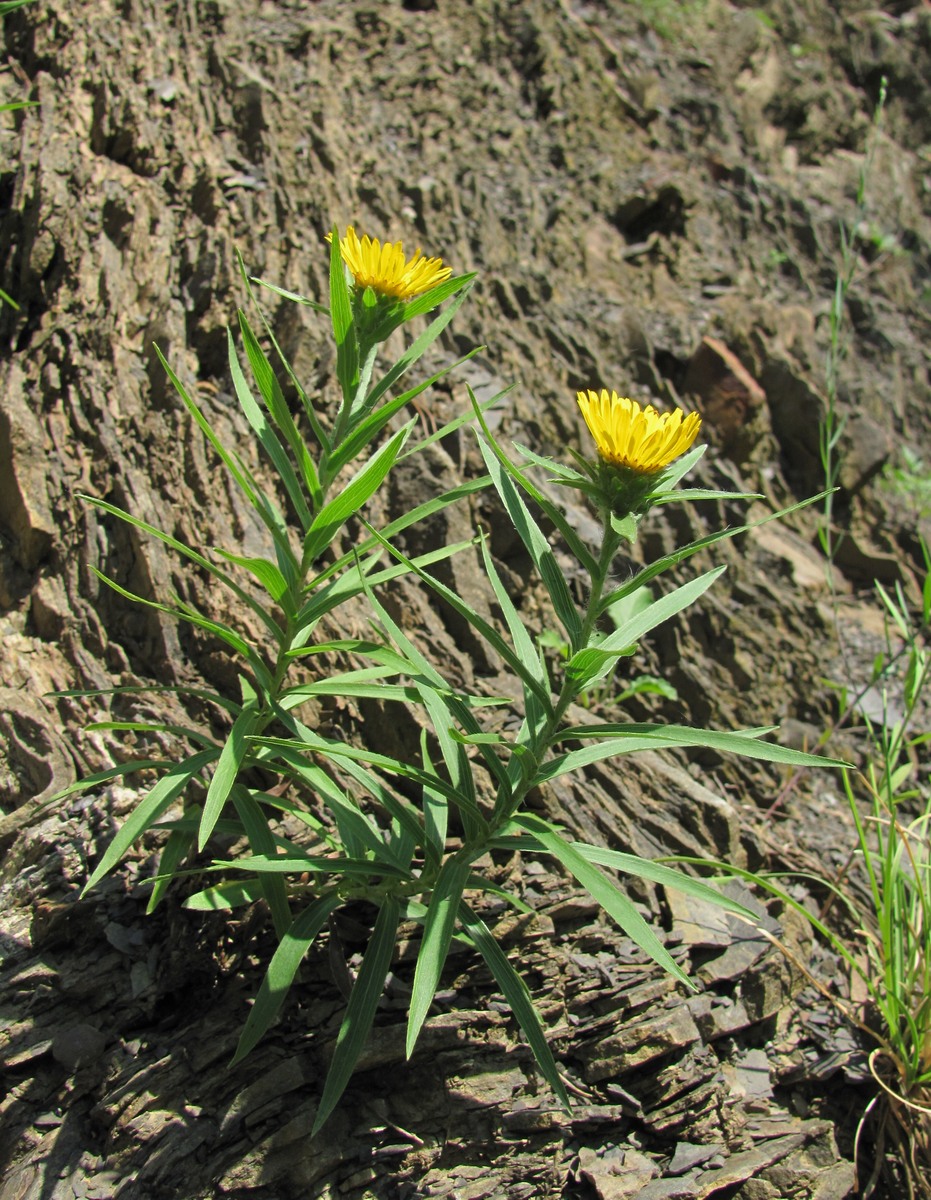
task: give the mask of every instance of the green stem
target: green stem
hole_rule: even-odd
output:
[[[580,688],[566,671],[553,709],[538,732],[522,760],[522,774],[506,805],[496,812],[492,836],[518,811],[535,784],[540,766],[552,747],[567,710],[579,694]],[[604,535],[596,570],[592,577],[590,593],[577,643],[572,652],[589,648],[597,623],[608,577],[621,540],[611,524],[610,514],[604,514]]]

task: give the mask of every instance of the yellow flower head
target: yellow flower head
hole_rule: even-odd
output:
[[[700,415],[694,412],[686,416],[681,410],[660,414],[650,404],[642,409],[636,401],[603,389],[599,394],[592,390],[577,393],[580,408],[602,458],[608,463],[644,474],[654,473],[664,468],[690,448],[698,433],[701,423]]]
[[[405,261],[402,242],[381,242],[366,235],[360,240],[353,226],[348,226],[344,237],[339,242],[342,259],[352,274],[359,288],[371,287],[378,294],[406,301],[448,279],[452,273],[451,268],[443,265],[441,258],[425,258],[418,248],[409,260]]]

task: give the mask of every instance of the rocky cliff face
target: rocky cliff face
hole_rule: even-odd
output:
[[[125,758],[130,747],[82,729],[93,716],[139,717],[142,700],[50,701],[47,691],[155,680],[235,681],[234,667],[217,646],[125,601],[96,582],[94,566],[143,596],[225,604],[159,544],[89,509],[78,494],[100,496],[196,545],[261,547],[261,535],[171,389],[152,349],[156,343],[250,466],[262,466],[230,393],[226,330],[247,298],[236,255],[250,274],[313,298],[325,294],[325,233],[334,222],[416,245],[480,276],[476,291],[435,354],[436,366],[481,343],[482,355],[425,398],[425,420],[442,421],[464,406],[466,381],[484,396],[515,384],[495,412],[501,429],[548,455],[585,444],[573,391],[594,386],[701,408],[711,444],[706,478],[764,494],[751,516],[818,491],[829,308],[846,225],[858,263],[845,318],[839,398],[846,421],[837,514],[849,532],[840,552],[842,611],[855,671],[866,671],[881,625],[861,591],[874,576],[912,585],[926,513],[878,483],[901,445],[929,454],[931,12],[926,5],[773,5],[523,3],[83,0],[66,7],[40,0],[6,17],[2,100],[29,97],[36,107],[0,117],[0,286],[20,303],[0,310],[0,784],[7,1030],[1,1056],[11,1075],[0,1196],[165,1196],[579,1196],[816,1195],[814,1161],[827,1162],[836,1197],[853,1187],[811,1083],[791,1115],[759,1080],[760,1056],[779,1084],[819,1042],[790,1006],[803,980],[763,942],[734,957],[734,931],[696,932],[695,916],[654,894],[638,896],[703,975],[704,993],[690,1001],[650,974],[559,877],[525,880],[539,916],[510,943],[550,1002],[552,1034],[581,1090],[572,1119],[551,1108],[486,978],[466,961],[428,1051],[407,1068],[390,1011],[342,1117],[310,1145],[306,1128],[341,1003],[323,961],[314,961],[286,1023],[236,1072],[224,1065],[269,944],[261,913],[234,925],[172,909],[146,923],[134,889],[145,875],[146,851],[94,898],[72,903],[92,858],[135,798],[125,787],[47,812],[41,804],[77,775]],[[798,743],[814,744],[833,707],[820,681],[840,669],[811,513],[721,548],[726,581],[646,647],[638,668],[664,672],[679,692],[658,714],[723,728],[781,722]],[[753,863],[794,843],[793,865],[844,859],[848,846],[828,781],[809,779],[789,793],[777,775],[705,758],[596,770],[584,787],[540,799],[580,835],[646,853],[696,851]],[[336,397],[332,353],[318,317],[265,292],[270,319],[307,390],[324,411]],[[448,668],[493,691],[499,666],[414,588],[403,599]],[[396,480],[377,504],[388,512],[477,467],[468,438]],[[742,515],[739,509],[653,516],[640,541],[645,556]],[[860,210],[856,195],[883,75],[890,91]],[[421,538],[459,537],[495,516],[487,501]],[[536,600],[514,546],[493,548],[519,588],[532,626]],[[466,562],[452,582],[478,606],[490,604]],[[377,711],[350,714],[358,737],[386,737]],[[789,814],[785,836],[758,819],[778,798]],[[807,935],[788,921],[781,935],[798,949]]]

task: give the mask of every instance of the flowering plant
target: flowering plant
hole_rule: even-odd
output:
[[[86,790],[133,771],[158,774],[90,874],[87,889],[98,883],[146,831],[165,831],[149,907],[154,908],[178,876],[213,877],[186,904],[201,911],[265,902],[279,942],[242,1033],[236,1058],[246,1055],[274,1022],[302,959],[340,905],[362,900],[378,909],[370,939],[351,991],[314,1124],[318,1130],[339,1101],[372,1025],[403,920],[422,927],[408,1015],[407,1048],[411,1054],[430,1010],[454,935],[482,955],[515,1014],[546,1080],[565,1105],[569,1097],[528,989],[481,916],[481,895],[497,889],[481,865],[488,855],[516,851],[552,858],[584,887],[652,959],[687,985],[687,979],[616,877],[633,875],[744,911],[709,885],[663,865],[581,842],[525,806],[534,789],[595,762],[648,749],[701,746],[780,763],[823,766],[825,762],[766,741],[767,729],[715,732],[675,725],[617,722],[579,725],[571,718],[575,698],[611,673],[651,630],[698,599],[722,573],[718,566],[651,599],[647,584],[700,549],[741,530],[725,530],[680,548],[613,587],[609,579],[619,547],[654,504],[716,494],[677,486],[701,455],[698,416],[662,415],[606,392],[579,394],[579,404],[597,443],[597,460],[575,454],[575,468],[522,449],[514,462],[492,434],[479,404],[419,442],[405,410],[420,393],[471,354],[402,392],[395,386],[437,339],[466,297],[473,280],[417,253],[406,262],[401,245],[330,233],[330,317],[341,400],[332,418],[315,410],[265,322],[265,334],[298,399],[296,416],[286,401],[274,367],[244,314],[238,322],[251,383],[229,338],[229,366],[238,402],[277,476],[290,517],[232,448],[224,445],[178,376],[164,364],[179,397],[268,531],[269,554],[261,558],[226,549],[209,556],[99,497],[87,502],[160,540],[222,585],[265,631],[260,640],[187,604],[140,596],[107,579],[121,594],[207,630],[225,643],[242,664],[239,696],[199,690],[228,722],[224,738],[152,721],[131,726],[140,737],[182,733],[193,748],[179,763],[144,758],[98,773],[69,790]],[[495,563],[493,544],[480,535],[477,547],[502,620],[498,624],[478,614],[431,570],[474,542],[444,545],[412,558],[397,545],[399,533],[488,486],[494,489],[549,595],[554,626],[569,645],[564,663],[550,664],[529,630]],[[486,709],[513,701],[467,693],[451,684],[389,610],[385,591],[402,575],[414,576],[451,606],[500,657],[519,683],[517,731],[497,732],[485,719]],[[354,521],[399,460],[473,421],[487,473],[397,516],[380,529]],[[327,696],[358,697],[417,708],[432,732],[413,761],[326,735],[307,724],[306,705]],[[590,546],[532,479],[540,468],[590,497],[603,522],[601,544]],[[536,514],[541,513],[592,582],[585,604],[578,606]],[[380,375],[377,370],[386,337],[415,317],[431,314],[449,302]],[[327,637],[323,630],[350,601],[367,604],[371,631],[366,637]],[[621,599],[646,596],[610,634],[601,632],[605,616]],[[249,853],[222,857],[214,839],[245,841]],[[325,658],[341,665],[315,677],[307,668]],[[285,836],[279,823],[283,814],[304,834]]]

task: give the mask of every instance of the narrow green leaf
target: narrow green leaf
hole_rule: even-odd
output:
[[[312,496],[319,494],[319,483],[316,468],[291,414],[277,378],[244,313],[239,312],[239,321],[245,348],[252,372],[269,413],[290,449],[308,494]],[[303,495],[298,488],[299,503],[295,508],[305,529],[310,525],[310,515]]]
[[[256,902],[264,898],[263,883],[257,879],[248,879],[243,881],[227,881],[201,891],[187,898],[183,903],[183,907],[197,911],[212,911],[227,910]]]
[[[142,759],[131,761],[101,770],[76,781],[49,798],[47,805],[53,805],[72,795],[85,792],[120,777],[140,771],[173,766],[172,762],[166,760]]]
[[[175,875],[176,871],[188,854],[193,844],[193,835],[187,830],[173,830],[169,835],[168,839],[160,854],[157,875],[153,885],[153,889],[146,907],[147,916],[153,913],[163,898]]]
[[[229,859],[214,859],[214,867],[226,870],[233,869],[254,872],[261,876],[268,876],[306,873],[405,879],[410,876],[406,870],[391,863],[369,859],[358,859],[345,856],[335,857],[315,856],[311,854],[298,854],[291,856],[272,856],[256,854]]]
[[[193,563],[216,578],[261,619],[276,640],[282,637],[281,629],[263,606],[259,604],[251,597],[228,575],[196,551],[156,527],[133,516],[128,512],[107,502],[79,492],[78,498],[144,532],[162,542]]]
[[[366,409],[373,410],[379,400],[412,365],[417,362],[436,340],[458,311],[471,289],[470,281],[451,304],[431,322],[427,329],[416,338],[398,360],[370,391],[366,401]],[[411,316],[411,310],[409,306],[406,313]]]
[[[178,620],[185,620],[212,633],[242,655],[257,674],[267,674],[263,662],[255,653],[249,644],[227,626],[204,617],[190,606],[179,602],[179,607],[175,608],[140,596],[126,589],[92,565],[90,569],[100,580],[120,595],[134,602],[164,613]]]
[[[86,698],[125,694],[156,694],[165,693],[180,696],[192,696],[212,703],[234,716],[241,710],[241,705],[208,689],[184,687],[185,686],[144,684],[145,685],[126,685],[105,689],[69,689],[47,693],[50,697],[73,698]]]
[[[251,701],[245,705],[233,724],[221,753],[208,789],[198,835],[198,849],[202,851],[210,837],[249,751],[249,736],[255,732],[259,718],[256,703]]]
[[[576,646],[581,630],[581,619],[569,592],[564,576],[557,563],[553,551],[520,495],[509,473],[504,470],[498,458],[485,441],[480,439],[479,445],[489,473],[516,530],[532,559],[547,589],[555,612],[566,630],[572,645]]]
[[[356,513],[370,498],[381,484],[393,465],[414,424],[411,420],[369,459],[338,496],[328,502],[315,518],[306,536],[304,546],[304,562],[313,562],[321,555],[348,518]]]
[[[536,670],[527,667],[520,652],[515,652],[492,625],[477,613],[474,608],[460,598],[458,594],[405,555],[371,527],[367,526],[374,537],[400,562],[410,571],[414,573],[471,625],[476,629],[514,671],[546,711],[551,711],[551,698],[547,682],[542,678],[535,649]],[[520,642],[520,650],[525,650],[528,642],[525,630]]]
[[[332,759],[337,756],[336,743],[329,743],[315,736],[294,718],[290,718],[290,725],[298,734],[294,740],[263,738],[253,740],[257,761],[283,764],[290,777],[298,778],[317,793],[333,815],[343,845],[352,857],[362,859],[366,851],[371,852],[380,863],[389,860],[390,855],[378,829],[360,809],[354,800],[319,766],[308,759],[306,750],[310,749]],[[350,748],[346,747],[346,756],[351,758]],[[283,718],[288,722],[288,714],[282,713]]]
[[[487,964],[526,1037],[542,1073],[559,1100],[568,1111],[570,1107],[569,1099],[546,1035],[534,1006],[527,986],[512,966],[491,932],[485,924],[463,901],[459,907],[458,917],[461,925]]]
[[[219,750],[214,749],[199,752],[172,766],[153,786],[128,817],[109,844],[102,858],[82,890],[82,896],[95,886],[116,864],[133,843],[155,823],[185,789],[192,779],[199,775],[204,768],[219,757]]]
[[[359,351],[353,319],[350,293],[340,251],[338,227],[334,225],[331,231],[329,280],[330,288],[330,314],[337,351],[337,377],[341,387],[343,399],[339,416],[350,407],[359,375]]]
[[[597,560],[570,524],[562,510],[546,498],[525,474],[507,457],[484,418],[483,411],[470,387],[469,396],[487,446],[501,466],[544,512],[559,532],[572,553],[590,576],[594,577],[598,570]]]
[[[276,842],[266,817],[260,805],[248,789],[235,782],[229,794],[244,829],[252,854],[272,858],[276,857]],[[271,913],[276,933],[280,939],[291,925],[292,918],[285,881],[275,876],[262,876],[261,880],[263,893]]]
[[[653,501],[658,504],[681,501],[712,500],[718,501],[729,500],[740,500],[753,501],[766,498],[761,494],[723,491],[713,489],[693,488],[664,492]]]
[[[447,280],[408,302],[404,311],[405,321],[430,312],[446,299],[474,281],[477,273],[467,273]]]
[[[422,790],[422,799],[425,834],[426,840],[425,848],[429,863],[438,865],[445,851],[449,812],[449,802],[442,792],[425,784]],[[425,773],[436,778],[436,771],[430,756],[427,729],[422,729],[421,734],[421,756]]]
[[[312,1138],[321,1129],[339,1101],[352,1074],[361,1051],[369,1036],[394,953],[400,916],[398,899],[388,896],[383,900],[371,938],[350,996],[311,1133]]]
[[[599,606],[599,615],[614,605],[651,581],[672,566],[676,565],[698,552],[720,541],[729,539],[800,510],[823,498],[825,493],[819,495],[784,508],[757,521],[718,531],[699,539],[656,560],[625,583],[606,595]],[[704,452],[705,445],[697,448]]]
[[[86,731],[113,731],[147,733],[167,733],[193,742],[204,747],[213,747],[215,743],[213,739],[194,729],[184,726],[179,726],[164,722],[94,721],[85,726]]]
[[[327,434],[320,422],[312,403],[278,341],[271,325],[253,290],[253,283],[257,283],[286,298],[311,307],[315,310],[329,316],[329,308],[249,276],[242,257],[237,250],[237,257],[247,293],[258,313],[265,333],[301,401],[308,422],[319,445],[325,453],[329,452],[330,442]],[[311,494],[314,507],[320,506],[321,498],[319,490],[312,490]]]
[[[288,590],[288,583],[277,565],[267,559],[259,557],[244,557],[216,548],[214,552],[226,560],[241,566],[252,574],[263,586],[274,602],[279,602]]]
[[[406,1054],[409,1059],[413,1052],[423,1024],[433,1000],[447,956],[464,887],[470,873],[473,855],[461,852],[447,859],[441,869],[429,901],[422,943],[418,954],[410,1002],[406,1044]]]
[[[621,889],[592,864],[548,822],[532,814],[523,813],[514,817],[513,824],[531,833],[542,846],[565,867],[640,948],[669,973],[694,991],[695,986],[671,956],[663,944]]]
[[[558,732],[558,741],[598,738],[599,742],[546,763],[541,769],[540,778],[551,778],[591,762],[599,761],[614,754],[624,754],[651,747],[660,749],[664,746],[703,748],[790,766],[849,769],[851,764],[839,760],[807,753],[759,739],[776,731],[776,727],[765,727],[740,731],[718,731],[674,725],[659,725],[644,723],[613,723],[601,725],[566,727]],[[597,752],[609,748],[610,753],[589,755],[589,751]],[[553,775],[549,770],[558,764],[558,768]],[[569,758],[574,760],[570,766],[566,762]]]
[[[317,312],[329,317],[329,308],[325,305],[296,293],[282,288],[258,277],[250,276],[249,281],[281,297],[308,307]]]
[[[300,962],[340,901],[334,892],[318,898],[296,918],[276,949],[242,1032],[231,1067],[242,1060],[265,1034],[277,1015],[292,983]]]
[[[628,652],[645,634],[692,604],[710,587],[726,568],[720,566],[690,581],[658,599],[651,601],[646,608],[633,614],[595,647],[586,647],[575,653],[566,665],[567,673],[574,679],[579,689],[585,688],[604,677],[619,657]]]
[[[662,864],[633,855],[573,841],[572,846],[588,861],[596,865],[612,868],[625,874],[644,879],[668,889],[676,890],[755,922],[759,919],[753,912],[701,880]]]
[[[240,365],[231,331],[228,329],[228,357],[230,371],[239,404],[279,476],[304,530],[309,527],[311,519],[299,480],[287,453],[252,394]],[[241,324],[246,319],[240,314]],[[268,397],[263,397],[269,405]],[[255,365],[251,364],[255,373]]]
[[[192,399],[156,344],[154,349],[169,378],[189,412],[229,471],[251,505],[265,524],[283,555],[292,559],[286,525],[276,507],[265,495],[248,468],[236,454],[228,451],[196,403]]]

